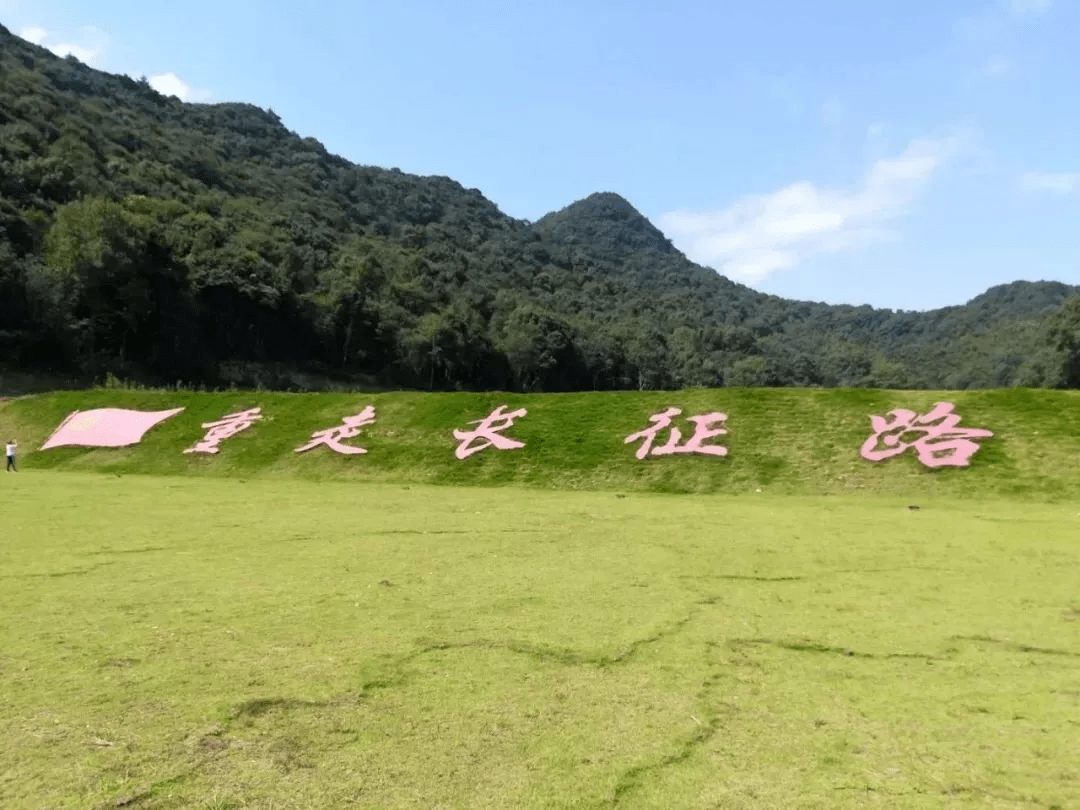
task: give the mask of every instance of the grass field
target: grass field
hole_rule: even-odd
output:
[[[1080,807],[1080,508],[1076,503],[933,495],[687,495],[616,491],[587,492],[213,475],[163,476],[71,471],[81,455],[72,450],[65,472],[34,467],[3,477],[4,524],[0,553],[0,803],[6,808],[767,808]]]

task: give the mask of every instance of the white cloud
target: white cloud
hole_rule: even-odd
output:
[[[1006,4],[1006,10],[1011,14],[1015,16],[1034,16],[1043,14],[1049,11],[1053,4],[1053,0],[1009,0]]]
[[[1080,192],[1080,173],[1030,171],[1021,175],[1018,182],[1022,191],[1035,193],[1045,192],[1063,195]]]
[[[849,116],[849,111],[846,104],[835,96],[831,96],[826,101],[821,104],[820,111],[820,117],[822,122],[826,127],[833,128],[840,128],[846,123]]]
[[[104,32],[93,26],[82,26],[77,41],[67,42],[57,41],[58,37],[44,27],[36,26],[27,26],[17,32],[20,37],[28,41],[46,48],[62,58],[71,55],[88,65],[96,66],[98,58],[108,45],[109,39]],[[165,95],[175,95],[183,101],[203,102],[212,100],[212,95],[209,91],[194,88],[173,71],[153,75],[149,79],[151,86],[157,91]]]
[[[887,129],[887,125],[882,122],[874,122],[867,126],[867,137],[871,139],[879,139],[885,136]]]
[[[17,32],[19,36],[28,41],[46,48],[59,57],[74,56],[85,64],[93,66],[108,44],[108,36],[102,31],[92,26],[85,26],[81,29],[79,41],[71,42],[56,41],[56,37],[52,36],[48,30],[39,26],[30,26],[21,29]]]
[[[37,45],[42,45],[48,35],[47,29],[39,27],[28,27],[22,29],[17,32],[18,36],[25,40]]]
[[[173,71],[149,76],[149,83],[154,90],[166,96],[175,96],[186,102],[191,101],[195,102],[208,101],[211,97],[209,91],[193,89],[190,85]]]
[[[85,47],[76,43],[58,43],[47,46],[58,56],[64,57],[70,55],[74,56],[80,61],[88,65],[94,64],[100,52],[99,49]]]
[[[1053,0],[997,0],[975,13],[958,19],[953,29],[961,42],[972,49],[972,57],[980,63],[979,73],[986,78],[999,79],[1011,76],[1017,64],[1023,62],[1024,40],[1024,30],[1034,18],[1047,14],[1053,8]]]
[[[746,283],[758,283],[775,272],[793,267],[812,255],[849,249],[896,236],[887,226],[904,215],[915,198],[943,167],[968,148],[965,137],[954,136],[912,141],[902,153],[873,162],[859,182],[848,188],[821,188],[808,181],[794,183],[773,193],[746,197],[723,210],[710,212],[674,211],[660,217],[661,230],[695,262],[713,267],[731,278]]]

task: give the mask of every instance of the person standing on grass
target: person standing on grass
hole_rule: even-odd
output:
[[[16,462],[16,455],[17,443],[13,438],[6,443],[6,471],[17,471]]]

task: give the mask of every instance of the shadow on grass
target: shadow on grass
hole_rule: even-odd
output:
[[[328,701],[315,701],[290,698],[259,698],[246,701],[234,707],[229,713],[230,719],[235,719],[261,717],[274,710],[291,710],[301,708],[317,708],[329,706]]]

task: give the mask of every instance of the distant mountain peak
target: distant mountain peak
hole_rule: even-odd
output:
[[[596,192],[564,209],[589,206],[594,207],[604,207],[613,213],[623,213],[634,216],[642,216],[625,198],[615,192],[605,191]]]
[[[621,258],[628,255],[648,251],[654,251],[666,254],[679,254],[662,232],[658,229],[623,197],[613,192],[597,192],[558,211],[546,215],[535,223],[533,227],[555,241],[564,244],[578,243],[589,246],[591,251],[609,258]]]

